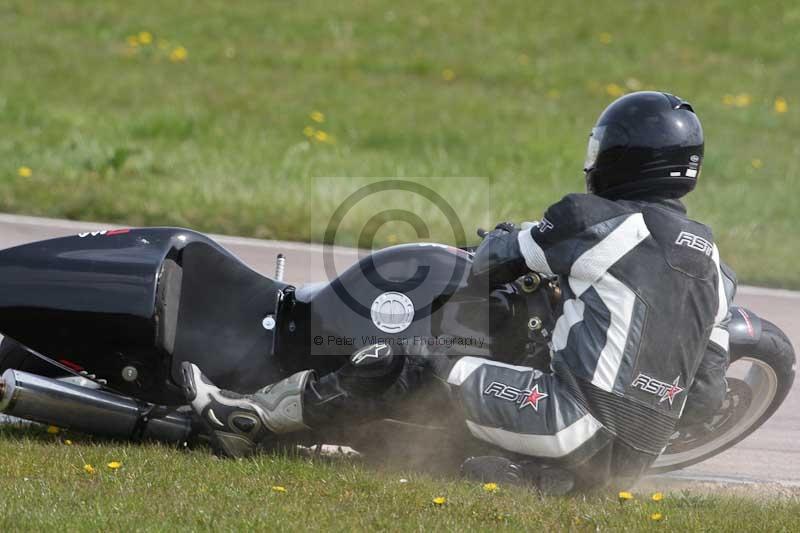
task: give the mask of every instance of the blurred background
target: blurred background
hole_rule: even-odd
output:
[[[482,177],[491,183],[491,209],[484,194],[457,187],[448,197],[467,227],[503,220],[533,220],[562,195],[583,189],[582,165],[588,132],[602,108],[623,93],[646,89],[668,90],[692,102],[706,130],[706,157],[698,188],[688,199],[691,215],[713,225],[723,256],[747,283],[800,288],[800,232],[795,225],[800,212],[800,80],[796,53],[800,45],[800,5],[794,2],[696,1],[456,1],[204,1],[136,2],[115,0],[42,2],[0,0],[0,211],[137,225],[180,225],[204,231],[280,239],[319,240],[325,228],[311,223],[313,209],[329,197],[317,177]]]

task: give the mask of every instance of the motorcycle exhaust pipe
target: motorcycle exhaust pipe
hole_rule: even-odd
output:
[[[92,389],[53,379],[13,369],[5,370],[0,380],[0,413],[93,435],[124,440],[148,440],[176,444],[186,443],[194,435],[192,414],[152,404],[100,390]]]

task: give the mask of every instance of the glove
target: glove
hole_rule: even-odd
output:
[[[512,222],[503,222],[496,225],[494,230],[485,234],[484,240],[478,248],[473,259],[472,272],[473,277],[488,277],[491,285],[510,282],[527,272],[527,266],[520,250],[517,240],[519,232]]]

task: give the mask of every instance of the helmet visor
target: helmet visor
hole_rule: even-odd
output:
[[[590,134],[587,149],[586,157],[584,163],[584,171],[588,171],[594,167],[596,163],[603,137],[606,131],[606,126],[599,126],[593,128]]]

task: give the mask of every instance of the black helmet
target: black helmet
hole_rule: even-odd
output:
[[[584,168],[588,191],[606,197],[614,198],[648,196],[679,198],[695,188],[704,152],[704,141],[702,127],[690,104],[671,94],[658,92],[636,92],[621,97],[608,106],[600,116],[590,136]]]

